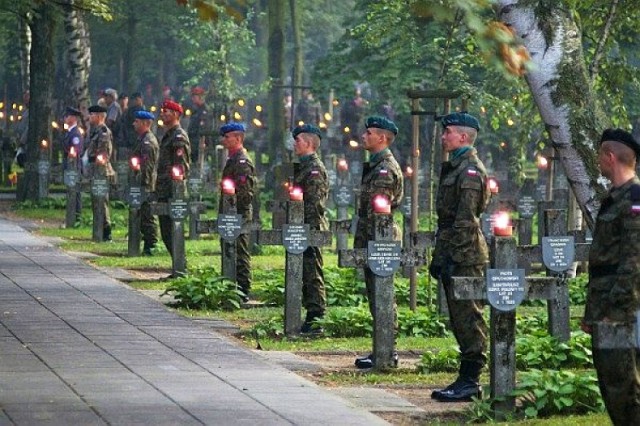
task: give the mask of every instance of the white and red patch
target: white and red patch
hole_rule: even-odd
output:
[[[479,171],[475,169],[467,169],[466,173],[468,177],[469,176],[473,176],[471,177],[479,176]]]
[[[640,214],[640,205],[636,204],[632,204],[631,207],[631,212],[634,214]]]

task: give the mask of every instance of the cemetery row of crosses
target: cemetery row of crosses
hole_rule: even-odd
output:
[[[357,207],[359,184],[366,152],[356,146],[348,153],[332,153],[324,146],[323,157],[330,178],[331,194],[328,205],[333,225],[330,232],[312,231],[304,223],[303,195],[289,186],[294,166],[287,161],[275,166],[263,160],[265,155],[257,148],[264,144],[256,142],[250,155],[255,155],[261,191],[274,196],[261,206],[266,197],[256,196],[254,223],[248,228],[242,224],[242,217],[235,211],[235,190],[232,183],[220,181],[220,173],[225,161],[225,152],[215,145],[200,151],[200,158],[187,178],[179,170],[174,173],[173,199],[168,203],[152,203],[153,214],[170,214],[174,229],[172,272],[178,276],[188,274],[184,236],[191,240],[202,238],[221,239],[220,273],[232,281],[236,279],[234,241],[242,233],[250,233],[256,257],[262,247],[269,245],[281,246],[285,257],[283,334],[294,337],[299,331],[301,323],[302,275],[302,253],[309,246],[321,247],[327,252],[336,250],[340,268],[350,268],[357,280],[362,266],[367,265],[376,275],[376,297],[372,331],[374,369],[386,369],[392,365],[395,346],[393,307],[394,300],[415,310],[417,305],[426,305],[427,310],[436,311],[446,317],[446,302],[439,286],[421,268],[428,262],[430,250],[434,243],[433,214],[429,208],[436,185],[431,185],[425,171],[415,172],[407,166],[404,203],[396,218],[389,214],[388,206],[381,206],[375,219],[377,234],[367,249],[355,250],[349,248],[350,216]],[[523,302],[535,299],[544,300],[547,306],[548,333],[564,343],[571,338],[571,317],[568,278],[577,263],[587,261],[588,236],[585,231],[567,229],[569,191],[563,182],[561,170],[556,166],[539,168],[537,179],[527,179],[522,188],[499,192],[498,183],[507,181],[505,172],[495,169],[489,183],[493,196],[483,221],[483,230],[491,248],[491,261],[485,279],[454,278],[456,298],[482,300],[489,304],[491,335],[490,381],[491,397],[504,397],[497,406],[501,410],[512,410],[515,402],[511,395],[516,383],[516,313]],[[128,256],[140,256],[139,208],[147,196],[140,186],[137,159],[117,163],[117,187],[110,188],[104,175],[98,172],[91,182],[85,182],[73,171],[64,172],[64,181],[69,201],[74,200],[78,191],[89,192],[92,197],[103,197],[110,192],[113,198],[125,201],[129,207]],[[412,210],[429,219],[425,231],[411,227]],[[392,241],[394,219],[402,222],[403,236],[401,243]],[[93,222],[93,240],[102,241],[102,223]],[[74,219],[73,202],[67,202],[67,225],[72,227]],[[265,210],[272,214],[269,230],[260,217],[266,215]],[[396,282],[408,279],[410,286],[399,288]],[[212,218],[219,202],[223,205],[222,213]],[[327,293],[332,291],[331,277],[327,277]],[[257,132],[248,136],[258,139],[267,137]],[[538,234],[532,236],[536,215]],[[411,203],[417,193],[416,209]],[[102,213],[94,211],[94,217],[101,218]],[[41,173],[50,172],[43,164]],[[70,161],[77,160],[71,152]]]

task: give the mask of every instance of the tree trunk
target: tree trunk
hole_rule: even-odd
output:
[[[510,0],[499,0],[498,5],[499,18],[513,29],[531,55],[532,67],[526,74],[526,79],[559,159],[563,164],[568,180],[589,227],[593,227],[599,204],[596,193],[602,191],[596,159],[595,143],[599,139],[601,130],[606,127],[607,120],[592,91],[582,48],[582,34],[567,7],[556,0],[542,0],[537,2]]]
[[[20,54],[21,90],[22,93],[29,89],[30,79],[30,57],[32,38],[31,29],[29,25],[31,18],[30,13],[29,15],[18,19],[18,25],[20,41]]]
[[[292,92],[293,102],[297,100],[301,99],[301,93],[302,91],[300,87],[303,83],[304,67],[301,31],[299,25],[300,20],[298,10],[296,6],[296,0],[289,0],[292,30],[294,51],[294,60],[292,84],[294,88]]]
[[[43,2],[37,5],[32,22],[30,23],[33,39],[31,50],[30,83],[31,95],[29,113],[25,174],[26,188],[25,199],[35,201],[46,195],[47,178],[43,182],[39,182],[38,163],[41,158],[49,160],[52,137],[50,125],[52,114],[52,104],[55,70],[53,56],[53,43],[55,23],[55,4]],[[42,155],[40,145],[43,140],[47,140],[48,148]]]
[[[78,10],[74,6],[76,0],[68,0],[68,3],[64,5],[64,21],[66,54],[67,72],[67,81],[68,89],[65,93],[64,101],[65,105],[72,106],[79,109],[82,113],[83,117],[88,117],[88,109],[90,102],[90,97],[88,83],[90,73],[91,61],[91,52],[88,25],[84,17],[84,13]]]
[[[284,54],[284,0],[271,0],[268,2],[269,28],[268,71],[271,84],[271,89],[269,94],[268,109],[268,126],[269,156],[271,164],[275,164],[275,159],[278,153],[282,153],[284,149],[284,115],[283,98]]]

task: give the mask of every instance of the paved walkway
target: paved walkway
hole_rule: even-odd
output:
[[[246,424],[257,425],[367,425],[386,424],[380,418],[325,390],[247,349],[236,346],[221,336],[167,310],[163,306],[30,234],[11,222],[0,220],[0,425],[11,424],[91,425],[98,424],[125,425],[186,425],[197,424],[220,425]]]

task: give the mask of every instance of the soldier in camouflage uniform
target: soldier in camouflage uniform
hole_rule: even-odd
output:
[[[222,173],[222,180],[229,179],[233,181],[235,186],[237,214],[242,215],[245,226],[253,221],[253,201],[257,180],[255,168],[244,147],[245,128],[244,124],[232,122],[224,125],[219,129],[222,137],[222,145],[228,150],[228,157]],[[238,287],[243,293],[243,301],[247,302],[251,284],[251,256],[249,250],[249,234],[242,232],[235,241],[237,263],[236,268],[236,276]],[[233,246],[223,240],[221,244],[223,250],[231,250]],[[222,197],[220,197],[219,213],[222,213]]]
[[[190,142],[187,133],[180,125],[179,120],[184,108],[178,103],[170,100],[165,100],[161,106],[160,116],[163,122],[165,132],[160,143],[157,172],[156,191],[158,202],[169,202],[173,195],[172,168],[176,166],[181,167],[183,172],[183,179],[187,179],[190,167]],[[172,257],[173,228],[171,219],[169,215],[159,215],[160,233],[165,246]]]
[[[115,173],[111,165],[110,160],[113,153],[113,141],[111,132],[105,123],[107,111],[104,107],[97,105],[89,107],[89,120],[91,128],[85,154],[89,164],[89,177],[93,178],[96,172],[96,167],[103,167],[95,165],[99,155],[101,155],[104,162],[104,166],[105,174],[109,183],[112,183],[115,178]],[[103,227],[103,241],[111,241],[111,230],[109,206],[109,197],[107,192],[102,201],[104,214]],[[92,202],[93,210],[95,213],[97,199],[92,196]]]
[[[591,333],[594,323],[606,321],[635,325],[637,312],[640,308],[640,180],[636,174],[637,159],[640,155],[640,144],[626,131],[619,129],[608,129],[603,132],[598,153],[598,162],[602,175],[611,181],[611,187],[602,203],[597,218],[589,255],[589,279],[584,317],[582,327],[585,332]],[[600,349],[593,347],[593,358],[603,399],[613,425],[640,425],[640,355],[636,348]]]
[[[391,121],[383,117],[373,116],[365,120],[366,129],[362,136],[363,147],[370,153],[369,162],[363,165],[358,219],[354,243],[354,248],[367,248],[368,242],[374,239],[373,218],[373,201],[376,196],[383,196],[387,198],[391,206],[392,214],[401,205],[403,194],[403,176],[401,168],[389,148],[398,132],[397,126]],[[374,273],[366,266],[364,272],[370,311],[373,317],[375,311],[374,300]],[[371,354],[367,356],[356,358],[355,365],[359,368],[372,368],[374,361]],[[394,225],[394,240],[401,240],[401,234],[398,227]],[[397,366],[398,360],[397,354],[394,354],[394,361]]]
[[[204,156],[210,137],[210,132],[212,128],[212,115],[209,111],[204,99],[205,90],[201,87],[197,86],[191,90],[191,99],[193,104],[194,110],[191,115],[187,131],[191,142],[192,140],[192,163],[200,167],[199,160],[200,151],[202,148]],[[203,135],[205,138],[203,146],[200,145]]]
[[[302,189],[304,196],[304,223],[309,224],[310,230],[328,230],[328,223],[325,213],[325,204],[328,197],[329,186],[326,168],[318,156],[317,151],[321,142],[321,131],[313,125],[305,124],[294,129],[292,133],[294,140],[294,150],[299,159],[300,163],[295,164],[293,185]],[[305,321],[301,329],[301,333],[322,332],[320,328],[314,326],[313,321],[324,316],[326,302],[323,269],[323,259],[320,247],[309,247],[303,252],[303,303],[307,312]]]
[[[442,280],[449,308],[451,327],[461,350],[461,364],[457,380],[446,388],[432,392],[432,398],[441,401],[469,401],[471,397],[480,395],[479,375],[486,362],[487,327],[482,315],[483,304],[477,301],[454,300],[451,276],[483,277],[488,257],[488,247],[481,230],[480,216],[488,205],[490,194],[487,184],[487,173],[473,146],[479,130],[478,120],[465,112],[450,114],[442,118],[443,131],[442,138],[443,151],[449,153],[449,160],[442,165],[436,204],[438,219],[438,230],[430,270],[431,275]]]
[[[150,203],[148,197],[155,192],[157,173],[159,145],[157,139],[151,130],[152,123],[155,118],[153,114],[144,110],[139,110],[134,113],[133,127],[138,137],[137,143],[134,148],[131,156],[138,159],[140,166],[140,183],[147,196],[142,203],[140,209],[140,228],[144,243],[143,250],[144,255],[151,256],[158,240],[157,235],[157,228],[154,216],[151,213]]]

